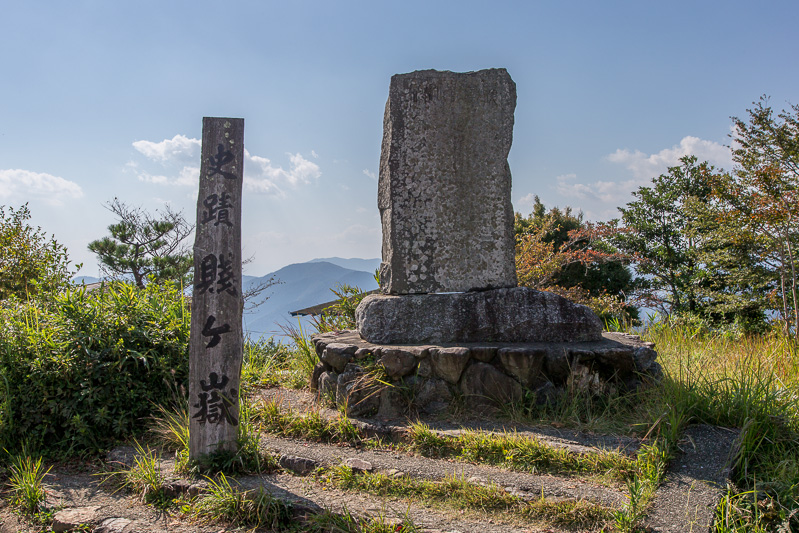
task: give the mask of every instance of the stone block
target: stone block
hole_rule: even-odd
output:
[[[344,368],[353,358],[358,348],[357,346],[343,343],[329,343],[324,349],[320,358],[324,362],[333,367],[337,372],[341,372]]]
[[[465,371],[460,384],[463,394],[473,400],[489,399],[501,404],[521,400],[523,392],[522,386],[516,381],[492,366],[485,363],[473,362]]]
[[[459,381],[465,367],[469,360],[469,349],[462,347],[443,348],[431,349],[429,357],[432,366],[433,374],[452,384],[456,384]]]
[[[543,379],[541,372],[544,366],[547,354],[547,350],[542,348],[512,347],[498,349],[498,353],[499,359],[503,369],[518,380],[521,384],[527,387],[531,387],[534,382],[539,382]]]
[[[511,176],[507,158],[511,146],[516,98],[515,84],[505,69],[492,69],[475,72],[458,73],[429,70],[392,76],[385,112],[378,189],[378,200],[383,232],[383,260],[380,271],[381,289],[391,295],[459,291],[516,286],[515,262],[514,214],[511,203]]]
[[[386,344],[410,344],[473,342],[574,342],[602,340],[603,323],[588,307],[572,302],[555,294],[522,287],[518,287],[465,293],[415,295],[411,296],[369,295],[356,308],[356,320],[359,333],[368,342]]]
[[[416,359],[414,355],[406,350],[398,349],[383,348],[381,352],[381,356],[379,361],[385,369],[388,376],[393,379],[397,379],[411,374],[414,370],[416,366]]]

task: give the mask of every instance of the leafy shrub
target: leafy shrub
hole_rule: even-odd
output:
[[[125,283],[113,283],[93,292],[70,288],[49,301],[3,302],[0,308],[0,388],[6,387],[0,405],[0,444],[10,449],[17,447],[23,435],[31,448],[60,453],[96,451],[142,430],[146,417],[156,411],[156,406],[174,402],[187,381],[188,363],[189,313],[177,287],[152,284],[141,290]]]
[[[26,203],[18,209],[9,208],[7,213],[4,206],[0,206],[0,300],[11,298],[27,299],[34,296],[45,295],[66,286],[71,273],[66,248],[56,242],[53,237],[48,238],[41,228],[34,228],[26,222],[32,217]]]

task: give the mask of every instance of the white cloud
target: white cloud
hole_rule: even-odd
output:
[[[200,170],[197,164],[202,141],[179,134],[172,138],[157,142],[142,140],[133,143],[133,147],[148,159],[164,169],[174,171],[175,167],[179,168],[176,176],[169,172],[160,172],[152,173],[141,170],[136,162],[130,162],[127,166],[136,171],[139,180],[159,185],[183,186],[197,188]],[[300,154],[287,154],[290,164],[288,169],[273,165],[270,159],[251,154],[245,149],[244,173],[245,177],[244,182],[248,190],[259,193],[284,197],[283,186],[295,187],[302,184],[307,184],[321,176],[320,167],[315,163],[306,159]],[[311,154],[313,158],[318,158],[318,154],[312,150]]]
[[[632,172],[634,177],[641,180],[649,180],[667,171],[668,167],[679,165],[679,159],[686,155],[695,155],[700,162],[705,160],[716,166],[730,168],[732,164],[730,149],[718,143],[691,136],[685,136],[679,144],[654,154],[646,154],[638,150],[619,149],[606,157],[611,162],[622,164]]]
[[[367,169],[365,169],[362,171],[364,175],[365,175],[371,179],[377,181],[377,175],[373,172]]]
[[[149,159],[160,162],[179,160],[184,161],[191,159],[197,159],[202,142],[198,139],[190,138],[179,134],[170,139],[165,139],[159,142],[155,142],[143,140],[133,142],[133,147]]]
[[[0,199],[7,200],[27,200],[31,198],[40,199],[50,205],[62,205],[66,199],[75,199],[83,196],[83,191],[78,184],[60,177],[45,173],[39,173],[21,169],[0,169]]]
[[[300,154],[288,154],[290,161],[290,168],[286,170],[279,166],[273,166],[270,159],[258,156],[253,156],[245,149],[245,184],[249,190],[269,194],[283,195],[281,185],[286,184],[292,187],[302,184],[307,184],[321,176],[320,166],[306,159]]]

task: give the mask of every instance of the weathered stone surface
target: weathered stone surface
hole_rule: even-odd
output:
[[[470,347],[470,357],[478,361],[487,363],[493,360],[497,353],[498,349],[496,346],[481,346],[479,345]]]
[[[511,178],[507,157],[511,146],[516,96],[515,85],[505,69],[491,69],[476,72],[458,73],[428,70],[392,76],[385,112],[378,195],[383,231],[383,261],[380,271],[381,288],[391,294],[431,293],[515,286],[513,211],[510,198]]]
[[[52,531],[57,533],[69,531],[81,525],[85,525],[92,524],[97,518],[97,512],[100,506],[88,506],[84,507],[70,508],[61,510],[55,513],[52,525]]]
[[[633,354],[633,359],[636,371],[639,372],[645,372],[651,368],[657,357],[657,353],[652,348],[644,346],[636,349]]]
[[[401,393],[397,387],[385,387],[380,394],[380,404],[377,413],[379,417],[389,419],[398,418],[404,415],[407,407],[406,403]]]
[[[546,357],[547,351],[544,349],[533,349],[521,347],[512,347],[510,348],[501,348],[498,352],[499,359],[504,370],[508,373],[513,376],[523,385],[529,388],[535,382],[543,381],[541,373]]]
[[[320,359],[334,368],[337,372],[341,372],[344,368],[353,358],[357,350],[357,346],[349,344],[339,343],[330,343],[325,347]]]
[[[338,374],[334,372],[331,371],[327,372],[323,372],[320,376],[318,382],[318,393],[322,396],[335,398],[336,394]]]
[[[359,458],[351,457],[346,459],[343,463],[346,466],[357,472],[368,472],[374,469],[372,464],[368,461]]]
[[[322,362],[321,362],[314,366],[310,380],[310,389],[314,391],[318,390],[318,385],[319,379],[322,373],[330,370],[329,366]]]
[[[416,397],[416,403],[420,406],[421,410],[429,414],[436,414],[447,409],[453,397],[452,393],[446,383],[440,379],[430,379],[424,381],[419,388]]]
[[[381,351],[381,356],[379,361],[383,366],[388,376],[393,379],[398,379],[412,373],[416,366],[416,359],[414,355],[406,350],[399,349],[383,348]]]
[[[450,383],[455,384],[459,381],[465,367],[469,360],[469,349],[462,347],[452,347],[448,348],[438,348],[430,350],[429,360],[431,362],[434,375],[445,380]]]
[[[473,399],[489,399],[501,403],[520,400],[523,392],[519,383],[490,365],[484,363],[472,362],[465,371],[460,384],[462,392]]]
[[[313,459],[286,454],[281,456],[279,459],[279,463],[281,467],[298,475],[308,475],[321,465],[319,462]]]
[[[134,522],[128,519],[120,517],[111,517],[113,518],[108,518],[102,521],[98,527],[93,530],[93,533],[127,533],[135,530],[135,526]]]
[[[431,377],[433,373],[432,365],[429,358],[427,358],[419,361],[416,374],[420,377],[425,378]]]
[[[359,334],[369,342],[391,344],[411,343],[500,342],[576,342],[601,340],[603,324],[591,310],[552,293],[539,291],[524,287],[518,287],[465,293],[416,295],[410,296],[368,295],[355,310]]]
[[[338,377],[336,391],[336,402],[340,407],[344,407],[348,416],[360,416],[368,414],[372,414],[378,410],[380,401],[380,388],[375,380],[369,377],[360,366],[349,363]]]

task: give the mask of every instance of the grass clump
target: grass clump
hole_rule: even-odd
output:
[[[317,480],[347,490],[359,490],[382,496],[391,496],[416,499],[424,503],[443,506],[456,509],[494,513],[504,513],[532,520],[546,520],[549,524],[579,527],[595,527],[608,521],[612,515],[610,509],[582,500],[566,500],[554,501],[544,498],[528,501],[508,493],[498,486],[489,484],[473,484],[460,477],[449,477],[439,481],[421,480],[408,476],[392,477],[384,474],[366,472],[358,473],[343,464],[317,474]]]
[[[168,508],[172,502],[165,492],[166,477],[161,470],[159,454],[149,447],[145,448],[137,441],[134,446],[134,455],[132,467],[105,474],[105,480],[112,480],[117,482],[120,489],[126,489],[138,494],[143,502],[161,508]]]
[[[189,456],[189,411],[185,402],[171,409],[160,407],[157,415],[152,416],[150,420],[150,430],[159,444],[176,453],[176,469],[187,473],[208,472],[216,473],[221,472],[229,474],[242,473],[259,473],[276,470],[279,466],[276,456],[260,450],[259,427],[255,419],[256,413],[251,403],[245,398],[240,398],[239,402],[236,450],[219,450],[206,456],[200,461],[190,461]]]
[[[366,440],[366,436],[343,414],[331,419],[324,418],[318,411],[312,411],[306,414],[300,415],[290,410],[281,410],[279,402],[273,401],[262,402],[253,407],[255,419],[260,423],[263,430],[279,436],[298,438],[303,438],[319,442],[329,442],[359,444]]]
[[[46,503],[47,493],[43,483],[44,478],[51,468],[44,469],[41,456],[34,459],[24,448],[20,454],[12,455],[10,459],[8,484],[9,488],[11,505],[29,517],[41,517],[47,514]]]
[[[209,483],[208,493],[183,506],[183,511],[201,518],[225,521],[235,526],[262,527],[278,531],[287,529],[291,525],[292,511],[291,505],[270,495],[261,488],[257,491],[242,491],[233,487],[225,474],[221,473],[215,478],[207,478]]]
[[[636,462],[620,453],[614,452],[601,452],[586,454],[575,453],[566,449],[553,447],[536,439],[514,433],[495,434],[481,431],[467,430],[456,436],[441,436],[424,424],[417,422],[410,427],[409,436],[411,449],[429,457],[452,457],[465,462],[496,465],[514,470],[532,473],[540,472],[607,476],[618,481],[627,481],[634,470]]]

